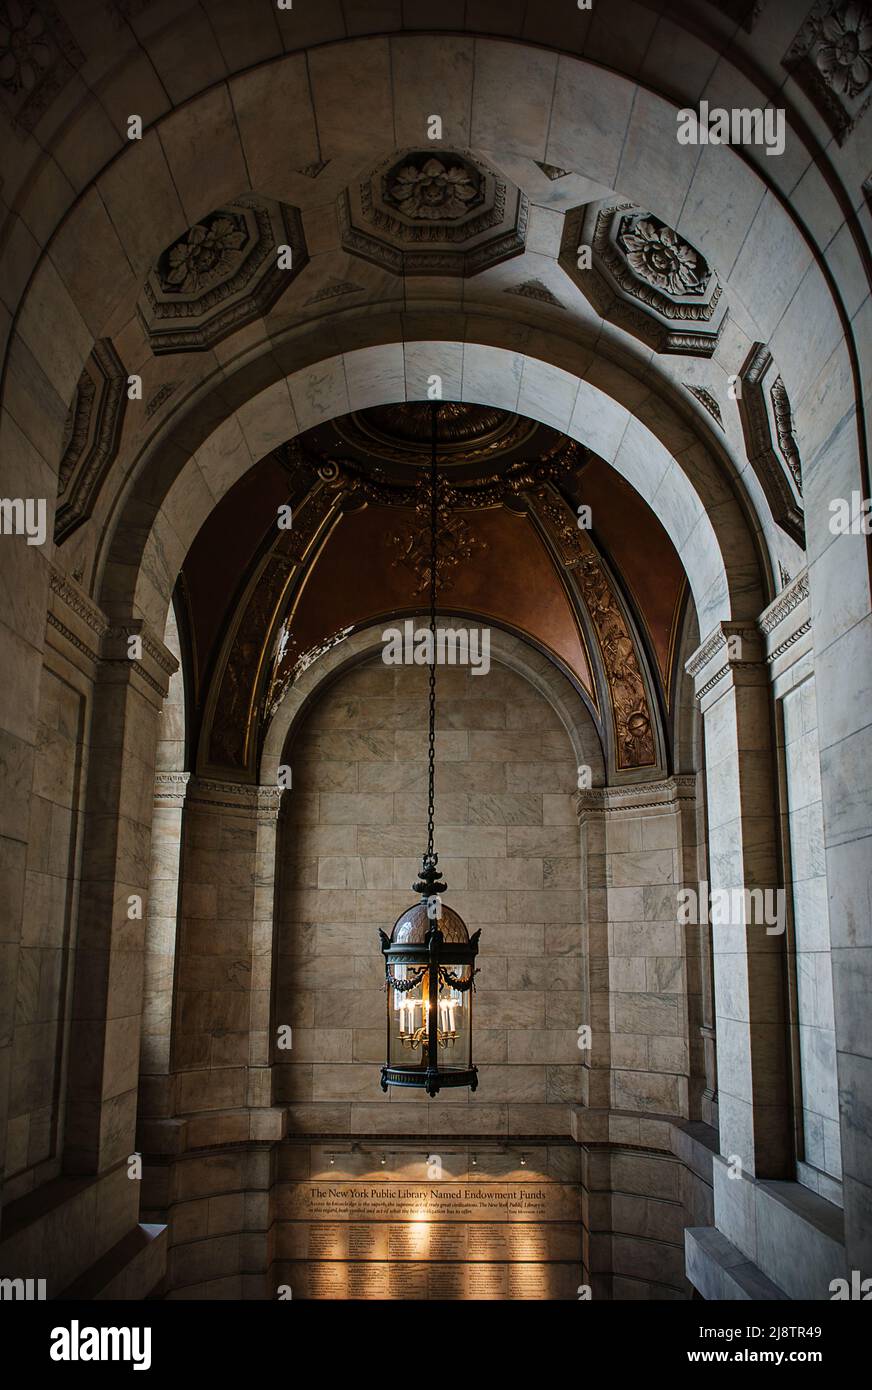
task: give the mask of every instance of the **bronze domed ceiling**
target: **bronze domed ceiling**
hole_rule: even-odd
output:
[[[192,689],[202,725],[198,763],[201,771],[233,768],[237,776],[256,777],[259,742],[272,710],[309,663],[353,630],[419,612],[429,584],[429,475],[433,407],[424,401],[377,406],[333,420],[293,440],[253,467],[218,505],[189,552],[180,584],[193,651]],[[437,573],[439,611],[502,627],[528,637],[562,668],[586,698],[607,739],[616,770],[661,765],[664,739],[655,735],[659,707],[669,708],[675,646],[687,588],[680,562],[664,529],[637,494],[602,460],[559,432],[525,417],[484,404],[439,402],[438,418],[440,556]],[[277,510],[290,503],[294,522],[288,530],[276,526]],[[582,502],[592,509],[592,528],[582,530],[577,513]]]
[[[498,480],[513,465],[552,456],[567,440],[556,432],[529,419],[495,407],[471,403],[444,401],[438,402],[437,457],[440,472],[449,473],[452,486]],[[340,418],[307,434],[304,447],[312,454],[325,458],[341,458],[377,482],[418,485],[420,468],[430,466],[432,413],[431,402],[409,402],[372,407]]]

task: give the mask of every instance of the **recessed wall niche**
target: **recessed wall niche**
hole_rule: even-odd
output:
[[[521,675],[494,663],[486,676],[443,668],[437,709],[437,842],[449,889],[444,902],[461,913],[471,932],[481,927],[472,1048],[483,1077],[478,1090],[424,1103],[410,1091],[383,1094],[378,1083],[385,1045],[384,967],[377,928],[390,927],[412,899],[426,817],[426,669],[386,665],[378,658],[348,672],[319,699],[288,753],[295,784],[280,831],[281,872],[278,907],[275,1024],[293,1027],[293,1047],[274,1054],[275,1098],[290,1107],[289,1126],[298,1133],[521,1134],[566,1135],[566,1105],[582,1096],[577,1029],[584,1018],[579,840],[572,795],[578,773],[569,738],[552,707]]]

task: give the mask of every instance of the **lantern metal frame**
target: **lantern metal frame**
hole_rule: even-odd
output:
[[[385,958],[387,1014],[386,1046],[388,1061],[382,1068],[381,1087],[385,1092],[391,1086],[423,1088],[431,1098],[441,1089],[448,1087],[468,1087],[473,1091],[477,1090],[478,1072],[472,1060],[473,1021],[472,996],[475,991],[476,960],[480,929],[465,941],[446,941],[437,916],[430,920],[425,940],[416,942],[397,942],[380,929],[381,947]],[[392,1020],[391,992],[406,983],[396,981],[391,967],[421,966],[422,975],[414,981],[415,986],[427,975],[427,997],[432,1002],[428,1012],[426,1045],[422,1042],[421,1063],[400,1064],[391,1062]],[[468,1066],[460,1068],[439,1066],[439,997],[446,985],[470,996],[468,1006]],[[430,914],[441,904],[436,894],[446,886],[438,881],[437,855],[424,856],[420,881],[413,886],[422,891],[421,906]],[[470,968],[467,979],[456,978],[451,967]],[[408,912],[401,915],[394,929],[408,916]]]
[[[432,644],[429,676],[428,807],[428,838],[419,880],[412,889],[422,894],[421,902],[401,915],[390,936],[379,930],[385,962],[385,989],[387,1008],[387,1060],[380,1073],[383,1092],[390,1086],[423,1088],[431,1098],[445,1087],[466,1087],[476,1091],[478,1074],[472,1060],[472,1004],[480,929],[470,937],[460,916],[449,908],[452,926],[449,941],[439,924],[443,914],[440,895],[447,886],[441,880],[434,845],[435,769],[435,702],[437,654],[436,633],[438,484],[437,461],[438,404],[433,401],[431,419],[430,512],[430,584],[429,624]],[[403,994],[425,983],[423,1027],[406,1036],[399,1022],[401,1040],[420,1050],[420,1062],[405,1064],[392,1061],[392,992]],[[455,1039],[453,1016],[448,1038],[440,1027],[440,994],[447,987],[469,997],[462,1012],[467,1048],[467,1064],[459,1067],[439,1066],[439,1049]],[[391,967],[419,967],[421,973],[410,980],[396,978]],[[395,939],[399,927],[408,925],[418,940]],[[468,967],[468,975],[460,980],[450,967]],[[429,926],[423,933],[422,913]]]

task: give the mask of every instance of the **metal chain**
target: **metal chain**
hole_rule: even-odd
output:
[[[428,807],[428,842],[427,853],[431,860],[434,852],[435,766],[436,657],[437,533],[437,444],[438,406],[435,399],[432,404],[431,423],[432,428],[431,447],[431,534],[430,603],[431,660],[429,678],[429,784]]]

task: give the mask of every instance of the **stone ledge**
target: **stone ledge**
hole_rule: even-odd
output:
[[[689,1122],[669,1113],[628,1111],[580,1106],[570,1106],[570,1134],[575,1143],[616,1145],[654,1150],[673,1155],[708,1183],[712,1183],[711,1170],[713,1158],[718,1152],[718,1135],[711,1127],[701,1122]]]
[[[99,1176],[58,1178],[11,1204],[3,1211],[3,1227],[0,1242],[0,1273],[14,1277],[47,1277],[48,1298],[58,1297],[60,1292],[86,1273],[134,1227],[138,1217],[139,1198],[138,1183],[129,1180],[127,1166],[125,1162]]]
[[[673,1123],[671,1136],[673,1153],[698,1177],[710,1186],[713,1184],[712,1168],[714,1159],[719,1151],[719,1139],[717,1131],[710,1126],[699,1121]]]
[[[706,1301],[742,1300],[747,1301],[789,1301],[788,1296],[773,1283],[714,1227],[685,1228],[685,1262],[687,1279]]]
[[[139,1139],[150,1158],[161,1156],[177,1156],[187,1152],[239,1144],[278,1142],[284,1138],[287,1131],[287,1111],[279,1107],[252,1108],[238,1110],[206,1112],[200,1114],[158,1119],[142,1120]]]
[[[768,1278],[785,1290],[785,1297],[797,1300],[823,1300],[829,1298],[832,1279],[845,1275],[846,1263],[843,1232],[844,1216],[840,1208],[795,1182],[747,1177],[730,1181],[726,1159],[718,1155],[713,1162],[715,1223],[719,1231]]]
[[[167,1260],[167,1227],[162,1225],[138,1224],[58,1297],[65,1300],[142,1300],[152,1292],[165,1276]]]

